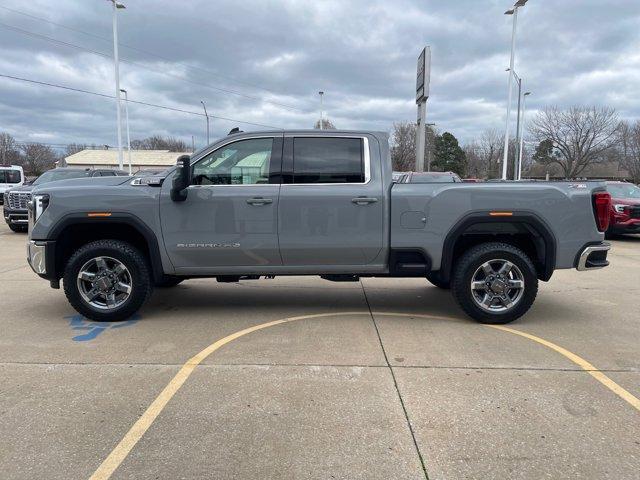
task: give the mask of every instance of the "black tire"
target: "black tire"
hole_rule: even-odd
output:
[[[155,281],[155,288],[169,288],[174,287],[181,283],[185,279],[182,277],[168,275],[164,275],[160,281]]]
[[[426,275],[426,279],[432,284],[437,287],[441,289],[447,290],[451,288],[451,282],[449,281],[445,281],[441,279],[439,274],[434,272],[431,272]]]
[[[9,224],[9,228],[14,232],[19,233],[25,233],[28,231],[28,227],[27,225],[15,224]]]
[[[472,318],[478,322],[492,324],[504,324],[514,321],[526,313],[534,302],[538,289],[538,280],[535,268],[528,256],[520,249],[508,244],[496,242],[491,242],[478,245],[468,250],[455,264],[451,283],[454,297],[463,310]],[[524,286],[521,296],[513,305],[505,311],[499,312],[488,311],[480,307],[474,298],[471,286],[472,279],[477,270],[486,262],[504,260],[515,265],[522,275]]]
[[[87,318],[99,322],[113,322],[127,320],[142,306],[152,293],[153,285],[147,261],[141,252],[131,245],[125,242],[116,240],[100,240],[86,244],[76,251],[69,259],[66,265],[63,278],[64,290],[66,297],[75,310]],[[129,296],[123,304],[110,310],[102,310],[93,306],[83,299],[78,286],[77,278],[82,266],[93,258],[102,256],[110,257],[124,264],[131,276],[131,291]]]

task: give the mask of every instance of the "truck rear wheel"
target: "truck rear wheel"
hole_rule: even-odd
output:
[[[478,245],[467,251],[455,265],[452,280],[452,291],[457,302],[468,315],[479,322],[493,324],[504,324],[515,320],[525,314],[534,302],[538,288],[538,281],[534,265],[526,254],[516,247],[504,243],[492,242]]]
[[[125,242],[114,240],[100,240],[84,245],[71,256],[66,266],[63,279],[65,295],[72,306],[81,314],[90,320],[109,322],[127,320],[139,309],[151,294],[153,285],[146,259],[137,249]]]

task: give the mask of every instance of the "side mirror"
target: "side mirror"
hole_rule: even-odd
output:
[[[173,201],[185,201],[187,198],[187,187],[191,184],[191,179],[190,156],[184,155],[177,159],[177,170],[176,175],[173,180],[172,187],[170,194]]]

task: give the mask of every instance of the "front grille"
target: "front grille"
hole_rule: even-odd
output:
[[[31,193],[27,192],[9,192],[8,201],[8,205],[10,209],[27,209],[27,205],[31,198]]]
[[[633,206],[629,208],[629,214],[631,218],[640,218],[640,206]]]

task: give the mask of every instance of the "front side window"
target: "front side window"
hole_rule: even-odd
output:
[[[273,144],[273,138],[257,138],[237,141],[212,152],[195,164],[193,168],[193,183],[197,185],[230,185],[269,184],[269,173]]]
[[[361,183],[365,182],[362,139],[358,138],[313,137],[298,137],[293,140],[293,183],[301,184],[320,183]]]

